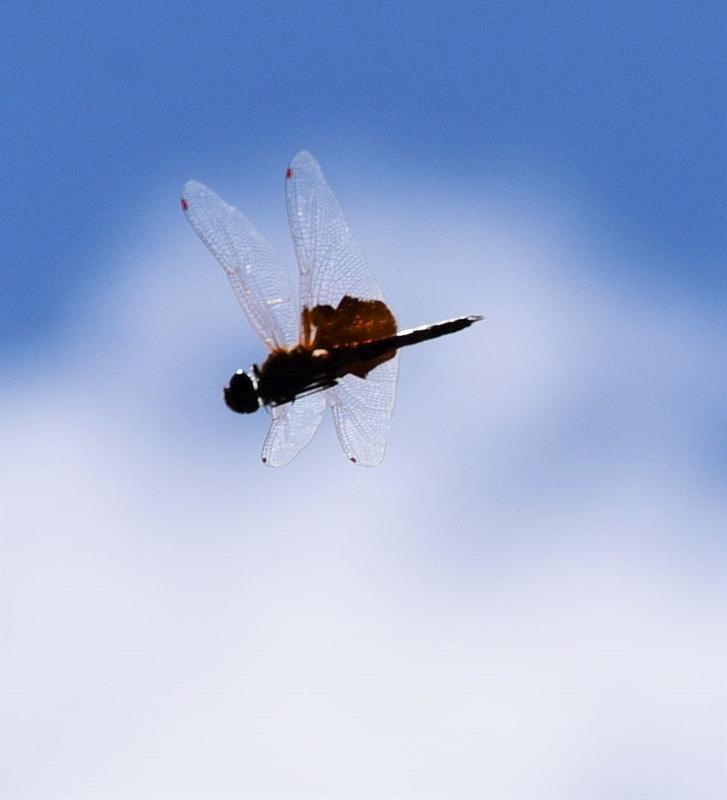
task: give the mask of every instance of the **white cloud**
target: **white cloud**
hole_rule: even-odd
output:
[[[405,353],[389,453],[382,469],[363,471],[346,464],[328,427],[290,467],[274,472],[257,463],[266,420],[235,418],[222,407],[218,390],[233,369],[260,354],[220,274],[184,228],[148,252],[127,254],[100,296],[88,294],[63,345],[8,374],[2,404],[3,556],[6,736],[3,747],[5,797],[536,797],[540,798],[717,797],[727,789],[722,757],[725,738],[724,552],[718,536],[726,508],[706,464],[699,427],[718,395],[704,346],[710,335],[692,311],[677,313],[667,300],[649,306],[593,282],[574,266],[589,256],[566,238],[555,242],[488,218],[454,217],[420,242],[415,221],[395,210],[380,209],[380,220],[397,220],[399,243],[375,236],[368,251],[405,324],[461,312],[484,311],[489,319],[470,332]],[[409,294],[412,266],[400,264],[401,237],[421,279]],[[438,269],[450,257],[452,282]]]

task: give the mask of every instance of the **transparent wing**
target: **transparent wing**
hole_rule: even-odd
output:
[[[270,349],[286,348],[297,343],[299,336],[298,312],[287,275],[280,265],[271,245],[240,211],[224,202],[217,194],[199,182],[191,181],[185,185],[182,195],[182,208],[195,231],[225,271],[239,302],[253,327]]]
[[[346,456],[355,463],[365,466],[377,466],[383,460],[390,419],[394,408],[398,360],[397,356],[375,368],[363,379],[353,375],[347,375],[333,388],[326,391],[327,400],[332,409],[338,438]]]
[[[383,300],[383,294],[361,251],[354,241],[343,213],[316,160],[308,152],[302,151],[294,157],[286,174],[286,195],[289,225],[300,272],[300,307],[311,309],[322,304],[336,308],[345,294],[360,299]],[[387,434],[395,400],[398,358],[394,358],[375,368],[364,379],[351,375],[344,377],[336,387],[326,391],[326,398],[332,409],[338,437],[346,456],[357,464],[375,466],[383,459]]]
[[[290,462],[302,448],[308,444],[318,427],[326,407],[326,401],[323,393],[319,392],[296,399],[296,401],[272,408],[272,422],[264,443],[262,453],[262,462],[270,466],[282,466]]]
[[[353,240],[346,220],[333,192],[325,179],[318,163],[309,152],[302,151],[294,157],[286,174],[286,196],[289,225],[300,273],[300,306],[310,308],[324,304],[336,307],[345,294],[360,299],[383,299],[381,291],[360,250]]]

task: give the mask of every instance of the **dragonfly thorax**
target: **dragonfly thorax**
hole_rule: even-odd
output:
[[[290,350],[278,350],[270,354],[260,369],[257,389],[262,403],[271,406],[281,405],[291,401],[302,394],[335,385],[335,379],[331,372],[331,363],[328,351],[321,349],[313,351],[300,345]]]

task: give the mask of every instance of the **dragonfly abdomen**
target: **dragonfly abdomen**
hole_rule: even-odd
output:
[[[363,361],[373,360],[384,356],[391,358],[398,349],[463,330],[483,318],[479,315],[469,315],[429,325],[425,325],[399,332],[391,336],[378,340],[340,348],[335,348],[334,353],[341,357],[349,351]]]

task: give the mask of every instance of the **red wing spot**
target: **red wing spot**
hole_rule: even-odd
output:
[[[292,168],[288,168],[286,172],[286,179],[288,179],[292,178],[294,173],[293,172]]]
[[[187,211],[189,208],[189,204],[186,198],[182,198],[181,201],[181,206],[184,211]]]
[[[350,461],[353,463],[357,463],[357,460],[354,456],[350,457]]]
[[[262,460],[261,458],[263,464],[266,464],[267,462],[267,458],[263,457],[262,456]]]

